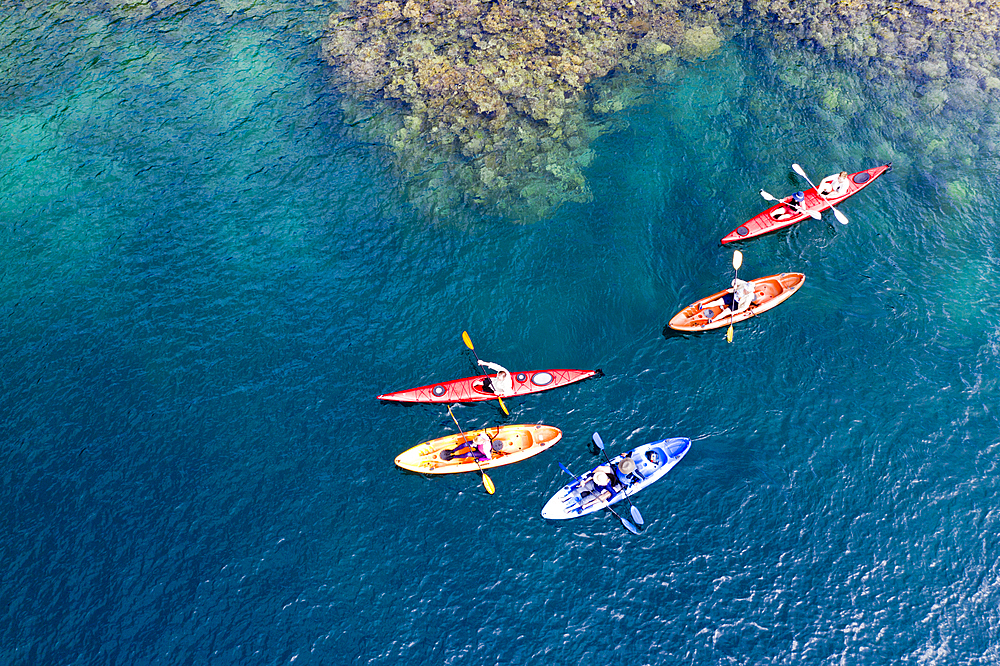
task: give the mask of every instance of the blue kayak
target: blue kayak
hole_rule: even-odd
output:
[[[541,514],[544,518],[557,520],[574,518],[592,513],[622,501],[627,494],[631,497],[667,474],[684,456],[690,448],[691,440],[687,438],[671,438],[645,444],[612,458],[610,466],[606,461],[560,489],[543,507]]]

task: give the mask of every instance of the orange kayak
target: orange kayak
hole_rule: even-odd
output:
[[[551,448],[562,438],[562,431],[552,426],[540,424],[517,424],[496,427],[450,435],[420,443],[397,456],[394,464],[405,470],[427,474],[447,474],[473,472],[519,462]],[[450,455],[451,451],[473,441],[479,433],[485,433],[491,439],[492,451],[490,459],[476,461],[471,457],[454,457]]]
[[[731,316],[717,317],[726,305],[704,306],[723,297],[728,297],[727,303],[731,301],[731,292],[724,290],[701,299],[685,308],[671,319],[668,325],[671,329],[688,332],[693,332],[716,329],[744,320],[773,308],[786,300],[804,284],[805,276],[800,273],[782,273],[749,281],[754,286],[755,298],[754,303],[744,311]]]

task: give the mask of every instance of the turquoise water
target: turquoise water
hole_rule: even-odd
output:
[[[997,359],[1000,349],[997,161],[987,151],[923,152],[925,135],[954,136],[963,117],[897,120],[882,93],[844,86],[852,104],[834,113],[782,84],[775,71],[799,66],[786,54],[729,48],[712,60],[683,68],[614,120],[620,130],[600,137],[587,175],[595,197],[529,225],[466,207],[431,219],[414,202],[426,196],[427,180],[396,171],[391,154],[349,125],[315,46],[327,8],[291,4],[268,9],[204,3],[149,18],[79,6],[9,11],[0,22],[5,54],[0,93],[2,390],[4,560],[0,662],[15,664],[276,663],[989,664],[1000,662]],[[442,407],[379,405],[374,395],[471,373],[461,331],[468,330],[480,356],[516,369],[600,366],[607,375],[580,385],[508,402],[512,422],[549,422],[565,431],[554,451],[490,473],[498,492],[487,496],[478,477],[425,478],[395,469],[393,457],[417,442],[455,431]],[[730,281],[732,251],[717,240],[763,207],[758,188],[780,195],[803,187],[789,165],[800,162],[813,178],[892,160],[896,168],[841,207],[851,223],[839,226],[831,215],[741,245],[745,278],[792,270],[807,274],[805,287],[779,308],[724,333],[677,337],[663,329],[675,311]],[[666,478],[636,498],[648,526],[637,538],[607,513],[550,524],[538,515],[546,499],[568,480],[558,462],[578,473],[598,464],[587,443],[598,430],[612,453],[661,437],[690,436],[692,450]],[[454,409],[465,429],[504,421],[496,407],[479,404]]]

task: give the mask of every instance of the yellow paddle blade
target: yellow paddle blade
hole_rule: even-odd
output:
[[[505,414],[505,415],[509,416],[510,414],[502,399],[498,396],[499,405]]]
[[[465,344],[471,350],[475,350],[472,343],[470,337],[466,331],[463,331],[462,337]]]
[[[487,491],[487,493],[491,495],[495,493],[495,487],[492,481],[488,475],[483,471],[483,483]]]
[[[728,329],[726,334],[726,338],[728,343],[731,343],[733,339],[733,333],[734,333],[732,324],[731,324]]]

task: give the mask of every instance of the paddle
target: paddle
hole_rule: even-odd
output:
[[[733,316],[736,304],[736,289],[734,285],[733,294],[733,302],[730,308],[730,324],[726,334],[727,343],[731,343],[733,339],[733,323],[732,325]],[[736,272],[736,277],[738,277],[738,271],[742,264],[743,255],[738,249],[734,253],[732,265]]]
[[[470,337],[466,331],[463,331],[462,337],[464,342],[469,349],[472,350],[478,363],[480,360],[475,350]],[[499,404],[505,415],[509,416],[510,414],[503,401],[501,397],[497,393],[497,397]]]
[[[818,192],[818,188],[813,184],[799,164],[793,162],[792,166],[793,170],[799,175],[806,179],[807,182]],[[837,220],[843,225],[847,225],[849,221],[845,215],[839,211],[831,204],[829,204],[834,213]]]
[[[629,521],[620,515],[609,505],[607,507],[622,523],[624,527],[634,534],[639,534],[638,529]],[[576,479],[582,484],[582,479],[574,474],[569,470],[560,462],[559,465],[563,471]]]
[[[762,189],[758,193],[766,200],[773,201],[779,203],[781,203],[789,207],[793,208],[801,213],[804,213],[816,220],[821,220],[821,214],[815,210],[805,210],[790,201],[786,202],[771,195]]]
[[[493,495],[495,491],[495,487],[489,476],[485,472],[473,452],[473,458],[482,475],[483,484],[489,494]],[[467,444],[471,446],[472,442],[467,438],[457,420],[452,412],[450,405],[447,406],[448,411]]]
[[[633,505],[627,492],[626,486],[623,482],[623,491],[630,506],[630,511],[632,516],[636,523],[640,526],[644,524],[644,520],[637,507]],[[610,459],[608,458],[602,438],[600,436],[596,431],[593,435],[593,440],[599,449],[600,449],[609,465],[612,466],[612,473],[615,473]]]

